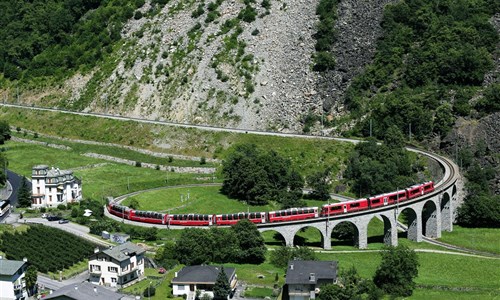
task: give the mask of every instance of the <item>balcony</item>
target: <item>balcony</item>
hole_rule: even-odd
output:
[[[19,284],[15,285],[14,286],[14,291],[22,290],[23,286]]]
[[[102,272],[100,268],[90,268],[89,270],[90,274],[96,274],[100,275]]]

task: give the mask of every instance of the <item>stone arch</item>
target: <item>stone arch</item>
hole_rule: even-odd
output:
[[[333,225],[330,236],[329,235],[330,241],[330,245],[333,246],[355,246],[355,247],[359,246],[359,238],[360,232],[358,227],[355,222],[348,220],[344,220]]]
[[[437,206],[435,202],[431,200],[426,201],[422,209],[422,234],[428,237],[435,238],[440,236],[440,224],[438,224],[438,220],[440,215]]]
[[[401,218],[406,224],[407,228],[405,233],[402,235],[406,237],[410,240],[417,242],[422,242],[422,233],[421,226],[422,228],[421,219],[421,215],[416,212],[412,207],[407,207],[403,209],[397,215],[399,221],[401,215]]]
[[[453,227],[453,218],[452,203],[450,195],[447,193],[443,193],[441,199],[440,203],[441,221],[441,230],[448,231],[452,231]]]
[[[382,243],[386,245],[393,246],[397,246],[397,225],[394,215],[390,218],[383,214],[378,215],[374,215],[368,223],[367,226],[367,243]],[[380,234],[376,231],[378,226]]]
[[[454,184],[452,190],[452,197],[454,197],[457,192],[457,189],[456,184]]]
[[[266,245],[279,246],[285,246],[287,241],[286,241],[285,237],[280,231],[272,229],[268,229],[268,230],[261,232],[261,234],[264,239],[264,241]]]
[[[296,231],[293,236],[293,245],[296,246],[319,247],[323,247],[324,241],[323,232],[322,234],[321,230],[314,226],[303,226]]]

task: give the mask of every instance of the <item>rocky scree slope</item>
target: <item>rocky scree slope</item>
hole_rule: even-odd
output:
[[[337,41],[332,50],[337,61],[337,68],[328,74],[314,72],[311,67],[315,41],[313,37],[318,19],[315,13],[318,0],[270,0],[270,6],[259,2],[228,0],[216,2],[198,2],[190,0],[176,0],[169,2],[158,14],[150,15],[153,7],[149,1],[139,10],[145,16],[137,20],[133,18],[126,25],[122,33],[123,43],[112,61],[106,62],[91,74],[86,76],[78,75],[67,81],[66,86],[71,90],[69,104],[85,99],[87,111],[104,112],[144,118],[250,129],[273,130],[289,132],[302,132],[301,118],[307,114],[334,111],[334,115],[344,112],[341,99],[352,78],[371,60],[380,31],[379,25],[384,5],[390,1],[385,0],[353,1],[341,1],[338,8]],[[255,12],[256,17],[254,21],[237,18],[249,10]]]

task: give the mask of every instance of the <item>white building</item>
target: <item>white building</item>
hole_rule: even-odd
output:
[[[28,266],[26,261],[22,261],[8,260],[4,259],[0,259],[0,300],[9,300],[26,299],[28,298],[25,280],[25,273]]]
[[[178,272],[175,273],[175,277],[171,280],[172,288],[172,292],[174,296],[187,295],[187,299],[194,299],[195,292],[200,290],[200,297],[206,294],[212,298],[214,297],[213,288],[221,269],[217,266],[198,265],[196,266],[187,266]],[[228,279],[231,289],[235,289],[237,282],[237,276],[234,268],[228,267],[223,269]]]
[[[62,170],[53,168],[49,169],[49,167],[45,165],[39,165],[32,168],[32,207],[36,208],[43,207],[56,207],[60,204],[68,205],[68,203],[80,201],[82,198],[81,182],[78,178],[74,176],[72,171],[66,170]]]
[[[286,276],[286,280],[282,296],[282,300],[302,300],[315,299],[321,291],[321,286],[327,284],[334,284],[337,280],[337,261],[300,261],[289,261]]]
[[[95,253],[89,258],[89,270],[90,276],[89,281],[95,284],[115,287],[130,283],[144,276],[144,256],[145,250],[130,242],[125,242],[127,243],[104,250],[96,249]]]

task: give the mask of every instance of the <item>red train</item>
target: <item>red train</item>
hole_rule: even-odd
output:
[[[134,210],[127,207],[112,202],[108,204],[107,208],[110,213],[121,218],[139,222],[168,225],[189,226],[234,225],[240,220],[247,219],[256,224],[295,221],[342,214],[392,205],[413,199],[434,191],[434,183],[431,181],[421,184],[415,185],[405,189],[392,192],[371,197],[338,203],[327,204],[322,206],[320,211],[318,207],[290,208],[291,209],[267,212],[244,212],[228,214],[220,214],[216,215],[208,214],[166,214],[155,212]]]

